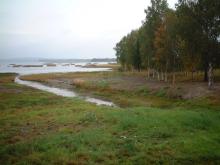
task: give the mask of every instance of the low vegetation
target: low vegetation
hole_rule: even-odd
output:
[[[197,101],[202,106],[201,102],[205,102],[211,106],[219,106],[220,104],[217,100],[219,100],[220,84],[216,82],[213,90],[209,90],[207,84],[202,82],[202,77],[199,73],[195,78],[195,82],[191,82],[190,77],[187,78],[182,76],[182,73],[177,74],[177,82],[175,86],[168,82],[159,82],[156,80],[151,80],[147,79],[147,72],[122,72],[115,71],[111,72],[89,72],[68,73],[62,74],[58,73],[50,74],[43,74],[23,76],[20,78],[26,80],[36,81],[50,85],[65,88],[76,91],[82,94],[91,95],[100,98],[112,101],[121,107],[145,106],[158,107],[174,107],[179,105],[179,104],[187,106],[197,104]],[[219,74],[216,74],[216,77],[219,77]]]
[[[188,108],[184,102],[179,101],[178,106],[172,106],[175,102],[167,102],[168,106],[158,107],[138,105],[125,108],[115,108],[91,104],[77,98],[64,98],[23,86],[14,84],[11,74],[1,74],[0,77],[0,136],[0,163],[5,165],[10,164],[216,164],[220,163],[220,118],[219,105],[211,106],[207,101],[201,100],[194,102],[188,101]],[[96,84],[105,88],[109,87],[108,81],[104,80]],[[139,88],[140,92],[148,97],[148,89]],[[163,99],[163,91],[160,91],[159,98]],[[90,73],[84,73],[88,76],[95,77]],[[130,100],[130,93],[126,95],[128,100]],[[65,76],[77,76],[70,74],[65,74]],[[86,76],[79,73],[75,73],[79,76]],[[47,75],[40,75],[43,77]]]

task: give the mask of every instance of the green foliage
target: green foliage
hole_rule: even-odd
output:
[[[220,4],[220,0],[200,0],[196,1],[192,0],[180,0],[177,4],[176,10],[169,9],[166,0],[151,0],[151,5],[145,10],[146,18],[141,27],[125,36],[115,47],[117,59],[122,65],[125,70],[129,70],[134,69],[138,70],[142,69],[155,70],[159,72],[166,72],[187,71],[193,72],[196,70],[204,70],[204,79],[207,80],[207,76],[208,64],[211,63],[216,67],[220,67],[220,45],[219,40],[220,32],[219,28],[220,22],[220,11],[219,13]]]
[[[114,48],[116,51],[117,60],[121,63],[124,69],[125,70],[129,70],[133,69],[140,70],[141,66],[141,61],[140,48],[139,39],[139,35],[138,31],[133,31],[125,37],[118,43],[117,43],[115,48]]]

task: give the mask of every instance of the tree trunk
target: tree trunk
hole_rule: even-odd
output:
[[[141,68],[138,64],[138,72],[141,72]]]
[[[148,67],[148,80],[150,77],[150,69]]]
[[[165,73],[161,72],[161,80],[164,81],[164,74]]]
[[[173,72],[173,77],[172,84],[175,85],[175,72]]]
[[[157,73],[158,77],[158,81],[160,81],[160,75],[159,70]]]
[[[211,89],[213,85],[213,70],[211,62],[209,65],[208,74],[208,85],[209,89]]]
[[[208,82],[208,74],[209,62],[206,62],[204,66],[204,81],[207,82]]]
[[[204,81],[207,82],[208,80],[208,69],[206,67],[204,70]]]
[[[166,83],[168,79],[167,78],[167,73],[166,71],[164,77],[165,77],[165,81]]]

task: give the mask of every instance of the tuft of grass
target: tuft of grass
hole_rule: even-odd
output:
[[[136,93],[141,95],[143,96],[147,96],[151,93],[150,92],[149,88],[148,88],[144,86],[141,86],[137,88]]]
[[[167,96],[166,95],[166,90],[163,88],[160,89],[160,90],[156,92],[156,96],[161,97]]]
[[[93,112],[89,112],[85,114],[80,120],[80,125],[81,123],[85,124],[93,122],[96,122],[97,120],[96,114]]]
[[[98,88],[100,88],[104,89],[109,87],[109,83],[105,80],[101,80],[97,82],[97,83]]]

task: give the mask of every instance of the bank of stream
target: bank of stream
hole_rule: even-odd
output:
[[[54,87],[49,86],[42,84],[38,82],[29,81],[25,80],[21,80],[18,75],[15,79],[15,83],[27,86],[44,91],[46,91],[60,96],[67,97],[78,97],[88,102],[93,103],[97,105],[113,106],[113,107],[117,106],[112,102],[103,100],[95,98],[94,98],[87,96],[81,96],[75,92],[71,90],[65,89]]]

